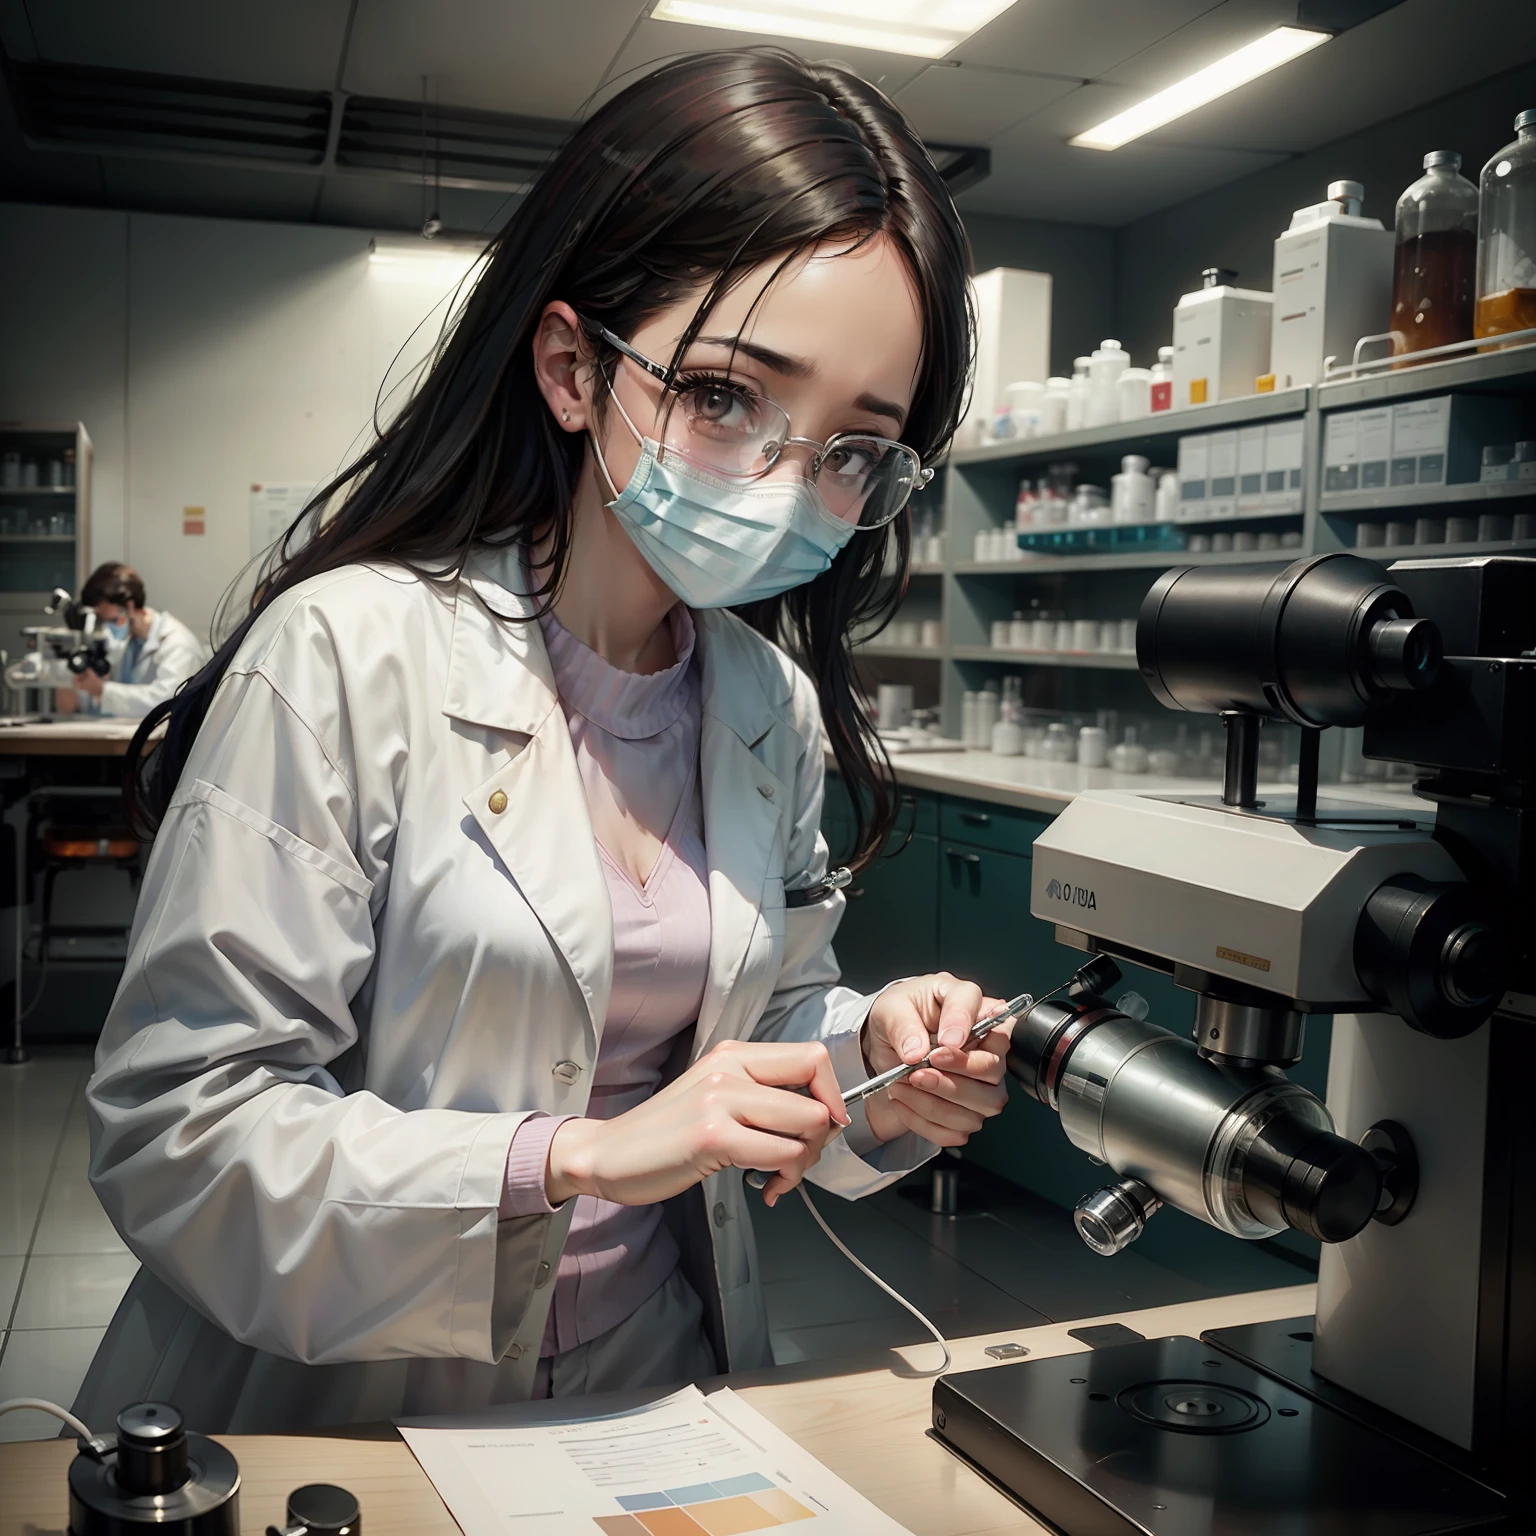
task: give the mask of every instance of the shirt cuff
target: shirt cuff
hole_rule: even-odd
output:
[[[552,1213],[557,1209],[549,1203],[545,1184],[549,1146],[558,1128],[575,1115],[551,1116],[543,1112],[534,1112],[525,1118],[514,1133],[509,1146],[503,1191],[499,1206],[499,1218],[503,1220]]]

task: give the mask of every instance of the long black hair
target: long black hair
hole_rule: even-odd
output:
[[[264,608],[296,583],[352,562],[391,560],[434,582],[454,583],[476,545],[531,547],[549,534],[533,596],[552,602],[569,561],[572,500],[586,452],[585,438],[558,429],[536,385],[531,341],[546,303],[559,298],[626,339],[653,315],[703,286],[704,296],[671,361],[674,372],[720,296],[752,268],[830,243],[889,238],[907,266],[922,313],[923,349],[904,439],[927,459],[943,451],[957,426],[971,351],[968,243],[944,182],[903,115],[882,93],[848,71],[768,47],[681,56],[627,87],[579,126],[488,248],[482,269],[407,404],[357,459],[319,493],[279,546],[246,615],[196,677],[146,717],[131,746],[125,796],[130,821],[146,836],[158,826],[229,661]],[[881,851],[894,822],[896,803],[888,760],[858,702],[849,634],[887,623],[905,589],[910,537],[905,514],[881,532],[856,535],[821,577],[780,597],[740,610],[754,628],[788,645],[816,682],[827,736],[858,816],[851,859],[857,868]],[[897,542],[898,577],[882,580],[887,544]],[[163,720],[165,739],[149,752],[148,739]]]

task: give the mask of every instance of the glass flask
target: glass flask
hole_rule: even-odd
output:
[[[1516,140],[1493,155],[1481,173],[1480,188],[1478,278],[1474,333],[1480,339],[1536,328],[1536,110],[1527,110],[1515,118]]]
[[[1396,239],[1391,326],[1394,356],[1472,339],[1476,282],[1478,189],[1460,173],[1461,157],[1457,152],[1444,150],[1425,155],[1423,176],[1406,189],[1396,205]]]

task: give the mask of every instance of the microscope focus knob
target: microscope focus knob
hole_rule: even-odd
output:
[[[1361,1233],[1375,1215],[1383,1200],[1384,1168],[1371,1151],[1291,1115],[1280,1115],[1265,1126],[1250,1146],[1243,1167],[1243,1194],[1255,1215],[1272,1225],[1292,1228],[1325,1243],[1340,1243]]]
[[[1128,1178],[1083,1197],[1074,1209],[1074,1225],[1086,1244],[1095,1252],[1109,1257],[1122,1250],[1142,1234],[1148,1219],[1160,1209],[1162,1202],[1151,1188],[1138,1180]]]

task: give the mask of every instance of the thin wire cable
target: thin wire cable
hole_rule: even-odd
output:
[[[812,1217],[825,1235],[851,1264],[923,1325],[943,1351],[943,1362],[931,1370],[919,1372],[919,1377],[936,1376],[948,1370],[953,1362],[947,1339],[925,1315],[876,1274],[853,1253],[829,1226],[813,1202],[802,1183],[796,1187]]]
[[[60,1419],[79,1437],[88,1441],[94,1438],[88,1427],[70,1412],[50,1401],[38,1398],[23,1397],[0,1402],[0,1416],[12,1411],[29,1410],[43,1411]]]

